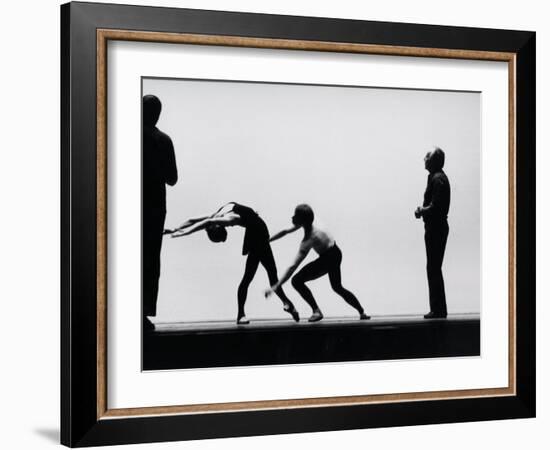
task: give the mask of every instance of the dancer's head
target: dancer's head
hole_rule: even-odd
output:
[[[160,101],[157,96],[151,95],[145,95],[143,98],[143,125],[147,127],[151,127],[155,126],[158,121],[161,111],[162,106]]]
[[[305,204],[299,204],[295,209],[294,214],[292,218],[292,223],[297,226],[303,226],[307,227],[311,226],[314,220],[314,213],[312,209],[309,205]]]
[[[432,151],[427,153],[425,157],[424,156],[425,169],[431,172],[437,172],[442,170],[444,165],[445,159],[445,154],[441,148],[437,147]]]
[[[225,242],[227,238],[227,231],[225,227],[218,225],[213,225],[206,227],[206,232],[208,236],[211,241],[217,243],[221,242]]]

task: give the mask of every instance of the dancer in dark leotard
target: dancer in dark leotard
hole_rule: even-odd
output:
[[[185,236],[204,229],[212,242],[224,242],[227,237],[226,226],[240,226],[245,228],[242,254],[247,256],[244,274],[238,288],[238,307],[237,324],[248,324],[244,309],[247,296],[248,288],[254,277],[260,262],[266,270],[271,286],[278,282],[278,278],[276,266],[269,240],[269,231],[263,219],[251,208],[234,202],[230,202],[222,207],[215,213],[209,216],[200,217],[188,220],[175,230],[165,230],[174,237]],[[292,315],[293,319],[298,322],[300,317],[294,306],[281,288],[274,291],[283,303],[284,310]]]

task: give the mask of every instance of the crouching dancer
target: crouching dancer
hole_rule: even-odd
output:
[[[314,226],[314,214],[310,205],[302,204],[296,207],[292,222],[294,226],[278,233],[271,237],[270,241],[276,240],[301,228],[304,230],[304,237],[300,245],[298,253],[293,263],[284,273],[280,280],[264,292],[266,297],[277,291],[293,274],[312,248],[320,257],[304,266],[292,279],[291,283],[313,310],[312,316],[307,321],[312,322],[321,321],[323,315],[310,290],[305,283],[312,280],[317,279],[326,274],[328,275],[332,289],[358,312],[361,320],[371,319],[365,313],[363,308],[353,293],[343,287],[341,283],[341,269],[342,253],[329,233]]]

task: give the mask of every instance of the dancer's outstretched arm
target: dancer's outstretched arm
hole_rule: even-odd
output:
[[[301,227],[297,226],[293,226],[293,227],[281,231],[275,234],[270,238],[270,242],[274,241],[283,237],[299,229]]]
[[[164,235],[168,234],[172,234],[189,227],[193,225],[210,217],[211,216],[203,216],[201,217],[191,218],[187,220],[179,226],[173,229],[164,229],[163,233]]]
[[[189,227],[197,223],[207,219],[211,217],[212,216],[202,216],[200,217],[192,218],[188,219],[183,223],[181,225],[174,229],[174,231],[178,231]]]
[[[302,243],[293,263],[286,269],[283,275],[278,282],[273,285],[264,293],[267,298],[274,292],[282,286],[292,275],[296,270],[300,264],[305,258],[311,249],[310,245]]]
[[[230,205],[235,205],[235,202],[228,202],[220,207],[217,211],[210,216],[208,217],[213,217],[217,215],[219,213],[226,207]]]
[[[172,234],[171,238],[174,238],[188,235],[204,229],[209,226],[215,225],[226,226],[233,226],[239,224],[240,217],[236,214],[229,214],[224,216],[208,218],[189,227],[184,231],[178,231]]]
[[[234,204],[234,202],[228,202],[221,207],[215,212],[212,214],[188,219],[183,223],[177,227],[172,230],[165,230],[165,234],[174,233],[178,231],[189,227],[197,223],[207,219],[215,217],[224,208],[231,204]]]

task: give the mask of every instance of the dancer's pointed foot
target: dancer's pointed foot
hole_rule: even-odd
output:
[[[250,323],[250,322],[244,315],[237,318],[237,324],[240,325],[246,325]]]
[[[308,322],[316,322],[322,320],[324,316],[320,310],[315,310],[312,315],[308,320]]]
[[[299,314],[295,308],[291,303],[286,303],[283,308],[285,312],[289,313],[291,315],[295,322],[299,322],[300,319]]]
[[[361,313],[360,314],[360,320],[368,320],[372,318],[363,312]]]

